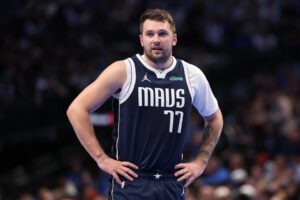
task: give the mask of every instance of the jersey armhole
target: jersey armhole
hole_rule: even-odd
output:
[[[118,92],[113,95],[114,98],[118,99],[120,103],[122,103],[126,101],[132,92],[135,84],[136,75],[134,63],[132,59],[131,58],[127,58],[129,59],[124,60],[126,68],[126,80],[122,87]]]

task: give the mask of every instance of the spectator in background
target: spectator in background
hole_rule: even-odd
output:
[[[230,174],[228,170],[223,166],[221,162],[217,157],[213,156],[208,163],[208,164],[203,174],[200,179],[204,185],[211,185],[215,186],[229,183],[230,178]]]

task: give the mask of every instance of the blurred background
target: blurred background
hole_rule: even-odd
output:
[[[203,175],[188,188],[187,200],[201,199],[210,200],[244,199],[263,200],[299,200],[300,192],[300,53],[300,2],[296,0],[209,0],[174,0],[170,1],[148,0],[141,1],[135,0],[118,1],[114,0],[27,0],[12,0],[2,2],[0,24],[0,194],[0,199],[39,200],[68,199],[99,200],[106,198],[108,176],[101,172],[79,143],[66,117],[65,113],[68,105],[82,89],[94,80],[105,67],[114,61],[142,52],[138,37],[139,32],[138,25],[139,16],[147,8],[167,8],[175,17],[177,29],[178,43],[174,50],[174,56],[185,60],[198,66],[206,75],[223,111],[225,123],[221,139]],[[111,111],[111,100],[92,115],[97,135],[107,153],[110,153],[112,124]],[[190,136],[185,152],[185,160],[191,160],[196,153],[202,138],[201,119],[193,112],[190,123]]]

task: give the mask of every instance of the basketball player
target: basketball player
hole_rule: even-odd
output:
[[[203,172],[220,136],[223,124],[222,115],[215,97],[205,76],[199,68],[182,60],[177,59],[172,56],[172,48],[177,44],[177,38],[174,21],[169,12],[159,9],[148,9],[140,18],[140,43],[144,50],[143,55],[137,54],[124,60],[117,61],[108,66],[96,80],[83,90],[68,108],[67,114],[80,142],[102,170],[112,176],[109,194],[109,199],[120,200],[168,200],[185,199],[185,189]],[[89,114],[97,109],[112,95],[114,102],[115,125],[113,133],[114,144],[113,149],[114,157],[110,157],[104,152],[96,138]],[[183,154],[184,144],[187,137],[189,117],[192,106],[196,108],[205,121],[205,133],[201,147],[196,158],[192,162],[183,163]]]

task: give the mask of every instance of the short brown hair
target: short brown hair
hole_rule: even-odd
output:
[[[143,27],[143,23],[148,19],[161,22],[167,21],[171,26],[172,32],[175,33],[176,33],[175,21],[174,20],[172,16],[168,11],[161,9],[156,8],[154,9],[148,9],[141,15],[140,20],[140,33],[142,33]]]

